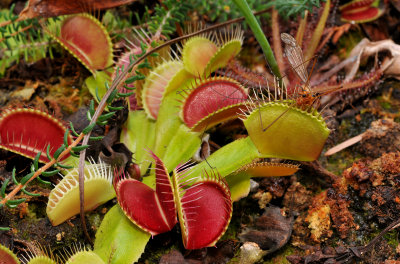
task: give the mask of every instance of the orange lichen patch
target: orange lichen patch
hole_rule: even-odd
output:
[[[371,183],[374,187],[382,185],[385,177],[385,175],[377,170],[373,170],[370,166],[370,162],[366,161],[358,161],[353,163],[352,167],[346,169],[343,173],[343,177],[348,185],[355,189],[360,191],[360,195],[363,196],[368,189]],[[379,164],[379,159],[375,161],[375,165]]]
[[[349,209],[350,201],[348,201],[342,196],[344,195],[337,194],[334,190],[330,189],[327,196],[325,203],[329,204],[331,218],[337,231],[342,239],[346,238],[352,232],[359,227],[354,223],[354,219]]]
[[[298,165],[284,163],[274,162],[258,162],[256,161],[246,165],[238,171],[245,171],[252,175],[254,177],[263,177],[284,176],[288,176],[293,174],[298,171],[299,167]]]
[[[377,169],[381,172],[387,174],[399,174],[400,172],[400,152],[389,152],[391,153],[386,153],[381,156],[381,158],[374,160],[371,165],[371,168]]]
[[[333,232],[331,229],[331,225],[330,214],[331,210],[330,206],[325,203],[327,196],[327,191],[324,191],[314,197],[306,218],[305,221],[309,223],[308,227],[311,229],[311,239],[315,242],[320,243],[332,236]]]

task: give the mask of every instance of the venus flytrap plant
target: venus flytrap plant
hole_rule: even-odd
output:
[[[176,209],[181,220],[184,244],[188,248],[196,248],[213,245],[219,238],[226,229],[231,215],[231,202],[228,188],[224,182],[220,180],[221,175],[214,173],[204,174],[204,177],[193,178],[193,185],[184,185],[183,180],[190,180],[193,175],[203,175],[204,171],[210,171],[209,168],[200,170],[200,166],[194,166],[190,176],[188,171],[182,168],[174,170],[173,182],[170,182],[170,188],[176,202]],[[143,46],[139,54],[129,56],[129,62],[127,65],[117,69],[114,79],[110,85],[106,85],[107,90],[96,109],[93,102],[90,103],[90,109],[88,113],[88,117],[90,123],[81,134],[75,132],[73,126],[70,128],[77,137],[76,140],[68,144],[64,142],[63,146],[57,155],[54,155],[48,163],[42,168],[47,169],[73,150],[81,152],[81,163],[79,181],[79,185],[81,189],[81,212],[83,212],[85,203],[83,198],[84,174],[83,163],[85,152],[91,131],[96,123],[103,124],[113,115],[113,112],[101,116],[101,114],[109,103],[117,97],[124,97],[129,95],[120,93],[117,87],[122,83],[132,89],[128,85],[143,77],[135,71],[135,75],[128,76],[136,66],[142,65],[140,63],[152,53],[168,45],[177,41],[201,33],[197,32],[165,43],[165,46]],[[181,74],[188,77],[172,89],[165,89],[166,93],[161,103],[156,125],[161,120],[167,117],[161,117],[164,104],[167,110],[175,114],[178,120],[177,124],[179,129],[176,137],[172,137],[172,147],[166,149],[164,152],[168,158],[172,157],[168,164],[173,164],[178,159],[183,159],[182,154],[172,155],[180,151],[177,147],[181,143],[183,136],[189,134],[191,139],[195,142],[198,135],[192,136],[189,132],[187,126],[182,123],[177,115],[176,101],[174,97],[168,97],[173,94],[176,95],[176,91],[185,86],[185,82],[194,77],[187,74],[187,72],[181,70],[176,74]],[[261,156],[258,150],[254,145],[252,141],[247,139],[237,141],[238,143],[226,146],[223,152],[236,151],[245,145],[243,152],[250,154],[248,160],[243,159],[243,165],[249,163],[256,158]],[[205,215],[211,215],[215,217],[213,223],[217,223],[213,228],[211,233],[204,237],[201,233],[210,225],[210,220],[204,219],[200,219],[202,228],[201,231],[190,225],[191,215],[195,215],[200,212]],[[152,195],[158,199],[162,199],[162,194],[158,195],[156,190],[151,190],[143,184],[138,183],[126,184],[128,190],[132,184],[134,189],[138,188],[148,195]],[[99,252],[103,251],[105,247],[98,244],[104,242],[109,249],[118,238],[108,242],[104,237],[101,239],[96,239],[95,251]],[[210,202],[210,196],[214,198],[218,201],[216,207],[208,207],[203,205]],[[102,255],[103,262],[108,262],[113,253],[108,251]],[[123,191],[122,183],[126,181],[131,183],[131,180],[120,180],[120,196],[130,196]],[[237,164],[229,164],[228,169],[221,167],[225,172],[232,171],[230,173],[236,170]],[[157,171],[166,173],[160,178],[165,180],[168,176],[168,170],[159,166]],[[200,211],[193,211],[185,204],[198,205],[201,207]],[[39,175],[41,172],[38,166],[34,166],[35,171],[30,180]],[[155,143],[160,148],[164,148],[165,138]],[[223,49],[222,55],[218,55],[221,59],[225,58],[226,51],[232,49],[228,47]],[[145,235],[141,241],[141,245],[145,244],[149,236]],[[84,137],[81,148],[73,149]],[[210,193],[209,197],[205,196],[198,196],[201,193]],[[110,111],[115,111],[119,109],[109,107]],[[221,25],[218,25],[207,29],[201,32],[206,31]],[[144,62],[143,67],[149,66],[147,62]],[[129,225],[119,223],[118,226],[127,226]],[[132,225],[128,228],[123,230],[132,229]],[[228,161],[237,161],[237,159],[232,159]],[[118,221],[123,222],[120,216]],[[115,249],[116,252],[120,253],[119,249]],[[219,67],[223,67],[217,63],[215,64]],[[144,220],[139,217],[137,221]],[[223,166],[221,162],[218,166]],[[165,206],[164,209],[171,207]],[[235,47],[236,43],[231,45]],[[214,61],[220,61],[218,58]],[[137,206],[132,202],[134,207]],[[190,152],[188,150],[185,155]]]

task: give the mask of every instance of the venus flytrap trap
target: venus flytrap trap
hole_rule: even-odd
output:
[[[363,23],[375,20],[381,16],[384,12],[385,9],[379,8],[380,0],[353,0],[339,7],[339,10],[341,14],[341,19],[343,22],[354,23]]]
[[[180,115],[184,123],[193,131],[200,132],[210,128],[217,124],[230,119],[235,118],[240,111],[240,109],[244,109],[248,94],[247,90],[234,80],[224,77],[214,77],[201,80],[203,79],[195,79],[195,83],[191,86],[182,91],[183,101],[181,108]]]
[[[206,69],[210,74],[212,69],[225,66],[227,62],[239,52],[242,41],[242,32],[237,28],[224,30],[224,35],[216,38],[215,42],[204,37],[190,39],[184,43],[182,50],[183,55],[182,62],[169,56],[171,59],[161,63],[150,72],[145,81],[141,95],[137,100],[142,100],[144,108],[146,112],[152,119],[156,119],[155,126],[156,133],[154,143],[147,141],[147,147],[154,146],[154,151],[160,158],[164,159],[168,167],[173,167],[192,156],[200,144],[199,134],[190,132],[183,124],[177,114],[179,110],[179,105],[176,101],[182,99],[181,90],[194,90],[198,87],[187,86],[196,79],[195,71],[190,72],[190,67],[198,67],[203,73]],[[139,163],[143,172],[150,163],[145,161],[144,152],[131,141],[127,145],[132,152],[140,151],[134,154]],[[216,47],[215,51],[211,52],[201,65],[196,61],[191,61],[192,58],[203,54],[197,50],[203,46],[207,50],[209,45]],[[123,132],[121,136],[121,141],[128,140],[144,134],[140,127],[130,131],[123,128]],[[237,88],[241,91],[241,97],[247,97],[245,89]],[[199,45],[195,45],[196,49],[190,47],[196,42],[197,43],[199,39],[203,40]],[[221,108],[233,103],[224,97],[225,101],[229,103],[219,107]],[[186,150],[182,149],[182,139],[186,142],[185,146]],[[135,118],[129,118],[130,122],[135,123]],[[180,149],[181,153],[176,153],[176,148]],[[225,91],[232,92],[232,90],[226,89],[222,89]],[[129,116],[136,115],[132,111]],[[221,122],[222,118],[221,120],[214,121],[214,123]],[[218,106],[214,106],[215,110],[219,109]],[[240,85],[235,83],[236,88]],[[136,89],[136,93],[141,92]],[[234,102],[238,103],[239,99]],[[137,140],[138,144],[142,144]]]
[[[79,197],[78,170],[75,168],[68,171],[61,181],[60,181],[50,193],[48,202],[46,212],[53,226],[57,226],[75,215],[79,213]],[[108,165],[100,161],[99,163],[92,163],[89,165],[85,166],[85,194],[84,205],[85,211],[89,211],[115,197],[115,193],[112,184],[112,168]]]
[[[0,260],[7,264],[20,264],[20,262],[15,254],[9,249],[1,244],[0,245]]]
[[[56,264],[60,263],[60,262],[59,258],[54,255],[50,248],[47,248],[41,245],[36,242],[33,242],[32,244],[28,246],[28,250],[23,254],[22,253],[21,259],[23,264]]]
[[[63,17],[55,22],[51,20],[45,30],[61,45],[76,58],[93,74],[99,70],[103,70],[113,64],[113,51],[111,39],[105,27],[94,17],[88,14],[78,14]]]
[[[49,155],[53,156],[57,150],[56,147],[63,144],[64,134],[67,136],[66,140],[68,145],[72,142],[72,138],[61,121],[53,117],[49,114],[39,110],[27,108],[5,109],[0,117],[0,148],[2,148],[32,159],[40,152],[39,161],[42,162],[48,162],[49,160],[46,154],[46,150],[48,146],[52,147],[49,151]]]
[[[146,81],[144,84],[141,98],[144,110],[151,119],[157,119],[158,114],[162,98],[165,92],[165,88],[167,87],[169,82],[174,76],[177,72],[183,68],[183,64],[179,61],[175,60],[171,60],[165,62],[157,67],[146,77]]]
[[[118,202],[128,218],[141,228],[150,234],[155,235],[169,231],[174,227],[177,222],[177,213],[181,227],[184,246],[188,249],[196,249],[206,247],[213,246],[225,231],[229,223],[232,213],[232,204],[229,189],[226,184],[222,181],[217,173],[213,171],[209,174],[205,172],[188,181],[188,175],[191,174],[190,169],[190,164],[184,164],[176,168],[173,173],[172,179],[170,179],[168,171],[161,160],[153,154],[152,155],[155,161],[156,189],[154,190],[143,183],[136,180],[123,177],[119,177],[115,182],[115,186]],[[197,179],[196,183],[190,186],[193,179]]]
[[[240,52],[243,41],[243,31],[238,27],[229,27],[224,29],[219,33],[210,33],[195,37],[189,39],[183,43],[182,54],[182,59],[185,69],[191,74],[196,77],[207,76],[216,70],[225,67],[231,59],[235,57]]]
[[[288,163],[272,162],[260,162],[257,160],[249,164],[247,164],[239,169],[236,173],[244,171],[253,177],[275,177],[292,175],[293,174],[299,170],[299,165],[292,164]]]
[[[313,108],[307,111],[293,105],[293,101],[284,101],[267,102],[249,108],[250,113],[246,115],[243,121],[251,139],[263,157],[271,157],[303,161],[312,161],[318,158],[321,152],[330,131],[321,115]]]

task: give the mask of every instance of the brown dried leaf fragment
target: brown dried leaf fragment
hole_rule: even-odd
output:
[[[289,240],[292,232],[293,224],[293,217],[287,217],[283,216],[279,207],[270,206],[265,209],[264,214],[260,217],[256,219],[254,226],[246,228],[239,236],[240,240],[246,242],[248,241],[257,243],[261,249],[265,250],[265,254],[268,254],[274,252],[284,246]]]
[[[19,16],[19,20],[23,20],[38,17],[51,17],[68,14],[82,13],[86,12],[90,12],[94,10],[106,9],[115,7],[133,2],[134,0],[107,0],[105,1],[87,0],[86,1],[82,0],[69,1],[63,0],[29,0],[27,5],[21,12]]]

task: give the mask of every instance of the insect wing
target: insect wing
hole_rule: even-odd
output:
[[[303,54],[300,46],[298,45],[296,40],[290,35],[286,33],[282,33],[281,35],[281,39],[285,44],[284,52],[289,62],[296,73],[303,83],[307,83],[308,78],[308,74],[305,66]]]

